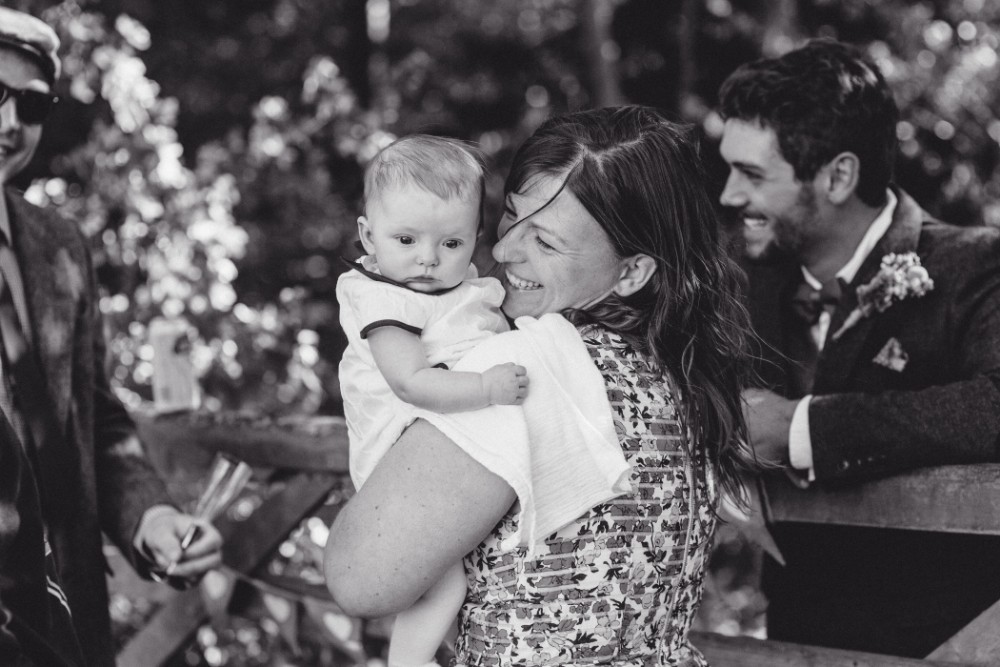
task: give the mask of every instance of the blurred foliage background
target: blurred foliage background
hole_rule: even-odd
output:
[[[63,42],[64,75],[56,88],[63,100],[47,127],[36,159],[19,181],[34,201],[57,206],[78,220],[92,240],[104,294],[114,380],[130,404],[149,399],[152,349],[145,333],[153,316],[185,317],[195,331],[193,352],[207,407],[270,415],[339,412],[336,366],[345,341],[338,329],[334,288],[342,256],[352,257],[363,163],[394,136],[420,130],[478,141],[490,163],[488,221],[496,221],[502,178],[514,148],[550,113],[623,102],[650,104],[703,129],[705,156],[720,188],[723,170],[714,150],[722,125],[713,109],[719,84],[739,63],[781,52],[812,36],[831,36],[860,45],[876,60],[891,83],[902,111],[898,182],[931,211],[955,223],[1000,225],[1000,3],[988,0],[199,0],[15,0],[9,4],[41,16],[57,28]],[[724,532],[710,601],[702,611],[705,625],[727,632],[760,632],[762,605],[750,580],[753,554]]]
[[[809,36],[830,35],[865,47],[890,79],[903,112],[898,179],[927,208],[954,222],[1000,224],[1000,89],[997,85],[1000,6],[986,0],[884,1],[846,0],[332,0],[206,0],[196,3],[180,0],[22,1],[11,3],[45,17],[62,35],[65,74],[57,88],[64,101],[47,127],[39,154],[20,182],[35,201],[52,203],[79,220],[95,244],[118,386],[134,402],[150,398],[151,354],[145,328],[155,315],[183,316],[197,331],[194,357],[209,407],[247,409],[266,414],[339,411],[336,364],[345,341],[337,328],[334,288],[342,256],[352,256],[362,165],[373,152],[397,135],[419,130],[447,134],[479,142],[491,164],[489,220],[495,221],[503,174],[514,147],[551,113],[628,101],[654,105],[705,130],[705,154],[717,176],[723,173],[714,148],[721,124],[713,109],[719,84],[738,64],[764,54],[781,53]]]

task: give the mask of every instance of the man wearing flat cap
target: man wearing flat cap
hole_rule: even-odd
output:
[[[0,7],[0,250],[0,664],[114,666],[101,533],[106,534],[142,574],[166,573],[176,586],[188,585],[220,562],[221,537],[212,525],[179,512],[170,502],[163,483],[149,463],[130,418],[112,391],[104,371],[105,350],[98,304],[99,297],[87,246],[78,226],[52,212],[33,206],[6,184],[30,162],[42,134],[42,124],[56,100],[52,90],[59,75],[58,38],[50,26],[27,14]],[[195,524],[195,540],[183,550],[182,537]]]

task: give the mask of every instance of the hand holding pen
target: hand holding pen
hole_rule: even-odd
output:
[[[194,512],[190,515],[175,513],[170,526],[163,526],[159,534],[163,536],[163,541],[172,543],[163,547],[154,560],[162,567],[152,573],[155,579],[165,579],[176,588],[185,588],[196,582],[207,571],[221,564],[221,537],[211,522],[227,507],[249,481],[252,470],[246,463],[234,461],[223,455],[218,455],[211,469],[206,486],[199,498]],[[173,556],[164,559],[167,552]]]
[[[142,551],[151,564],[149,575],[154,581],[165,581],[175,588],[185,589],[196,583],[205,572],[221,565],[222,538],[217,529],[205,519],[182,513],[172,508],[167,512],[160,513],[150,520],[145,532]]]
[[[181,553],[179,557],[170,563],[165,570],[165,574],[169,577],[174,575],[180,562],[185,558],[188,550],[194,542],[204,534],[204,530],[196,523],[191,523],[189,527],[182,537],[180,544]]]

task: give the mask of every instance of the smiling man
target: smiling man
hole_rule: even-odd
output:
[[[31,161],[42,134],[42,125],[56,101],[52,90],[59,75],[58,38],[49,26],[29,15],[0,6],[0,260],[0,486],[0,665],[93,666],[114,665],[102,530],[141,571],[161,570],[177,586],[189,585],[220,562],[221,536],[211,524],[179,512],[172,504],[137,438],[134,424],[107,382],[98,294],[87,244],[76,223],[30,204],[7,183]],[[180,540],[191,527],[198,526],[192,544],[184,551]]]
[[[896,145],[897,110],[886,82],[874,64],[843,44],[821,39],[783,56],[745,64],[726,80],[719,95],[725,124],[720,153],[731,169],[720,199],[742,222],[752,322],[762,341],[760,375],[766,387],[745,392],[751,439],[759,456],[797,468],[804,480],[844,482],[920,466],[997,460],[1000,431],[1000,234],[996,229],[954,227],[934,220],[891,181]],[[971,536],[798,524],[776,524],[772,529],[788,567],[766,562],[763,585],[769,599],[768,632],[775,639],[910,656],[924,656],[1000,597],[1000,540]],[[767,483],[789,483],[782,476]]]

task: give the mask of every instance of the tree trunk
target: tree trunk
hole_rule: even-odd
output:
[[[778,56],[794,48],[801,36],[798,26],[797,18],[798,14],[797,0],[775,0],[766,3],[765,30],[763,38],[762,49],[765,56]]]
[[[580,5],[581,27],[580,35],[582,52],[586,60],[594,106],[599,107],[623,104],[625,100],[621,90],[617,65],[619,49],[611,36],[611,25],[614,14],[614,4],[612,0],[581,0]]]
[[[677,36],[678,82],[676,94],[676,109],[683,116],[693,120],[691,106],[688,102],[694,100],[694,89],[697,79],[697,64],[694,52],[701,0],[683,0],[678,20],[676,32]]]
[[[368,107],[371,103],[371,96],[372,92],[368,69],[372,51],[372,46],[367,36],[367,20],[365,2],[349,2],[344,4],[343,19],[348,28],[349,44],[347,51],[351,56],[338,63],[363,107]]]

